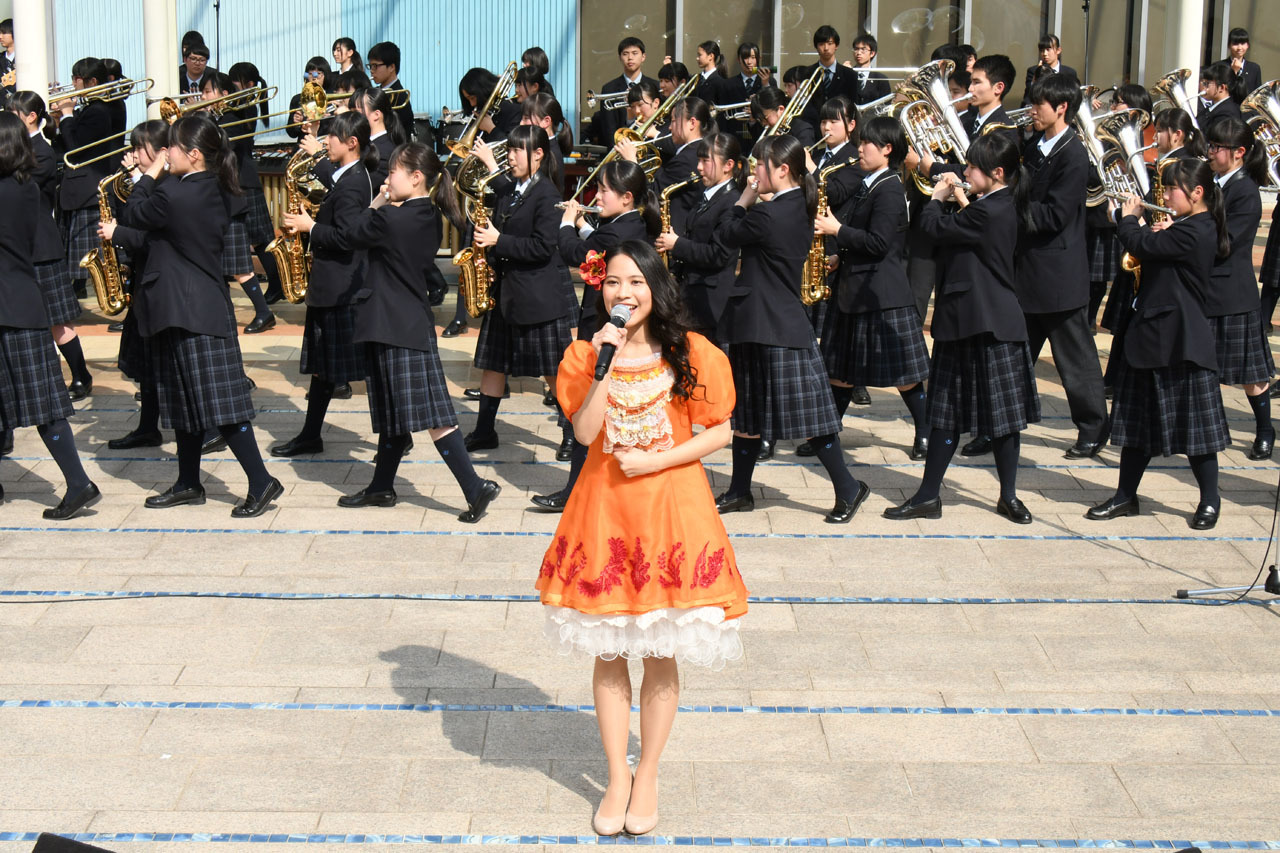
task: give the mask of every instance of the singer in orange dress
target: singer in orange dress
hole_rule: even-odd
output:
[[[628,240],[609,253],[605,270],[583,264],[589,285],[602,280],[600,317],[609,316],[619,304],[632,309],[624,329],[607,322],[591,341],[575,341],[564,354],[556,380],[559,403],[589,453],[541,566],[537,587],[547,611],[547,636],[565,652],[582,651],[596,658],[593,688],[603,744],[610,768],[610,783],[594,824],[602,836],[623,830],[635,833],[648,831],[657,820],[657,762],[677,710],[679,660],[716,668],[743,655],[737,624],[747,609],[747,592],[700,459],[729,444],[735,395],[727,356],[704,337],[690,330],[678,287],[649,243]],[[633,784],[626,756],[632,692],[626,659],[643,659],[645,672],[640,701],[641,753]],[[599,351],[606,343],[617,347],[607,376],[594,380]]]

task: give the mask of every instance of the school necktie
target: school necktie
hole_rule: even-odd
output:
[[[818,164],[817,168],[819,172],[828,165],[832,158],[832,153],[829,148],[822,156]]]

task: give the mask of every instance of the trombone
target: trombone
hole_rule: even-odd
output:
[[[228,122],[221,125],[223,129],[244,124],[254,124],[260,120],[299,112],[303,113],[303,121],[291,122],[279,127],[268,127],[229,137],[229,141],[233,142],[266,133],[273,132],[312,123],[333,115],[336,106],[329,104],[327,94],[319,83],[309,82],[303,85],[299,104],[295,107],[263,115],[257,115]]]
[[[148,92],[155,84],[153,79],[145,78],[137,80],[122,77],[122,79],[76,90],[73,83],[49,87],[49,99],[50,103],[71,99],[75,99],[83,103],[93,100],[108,102],[123,100],[133,95]]]
[[[588,89],[586,95],[586,103],[588,108],[594,109],[598,106],[602,109],[615,109],[627,106],[628,92],[608,93],[599,95]]]
[[[400,109],[410,103],[411,90],[405,88],[399,89],[382,90],[391,99],[391,109]]]

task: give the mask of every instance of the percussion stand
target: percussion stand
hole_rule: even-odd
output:
[[[1084,17],[1084,53],[1083,74],[1082,83],[1090,79],[1089,71],[1090,59],[1089,47],[1090,33],[1089,22],[1090,24],[1090,8],[1091,0],[1082,0],[1082,9]]]
[[[1191,590],[1180,589],[1176,591],[1175,597],[1179,599],[1197,598],[1223,594],[1240,594],[1239,598],[1257,588],[1257,577],[1251,586],[1222,588],[1210,588]],[[1267,576],[1263,586],[1264,591],[1273,595],[1280,596],[1280,572],[1278,572],[1277,565],[1273,563],[1267,568]],[[1270,550],[1277,547],[1276,536],[1277,529],[1273,515],[1273,524],[1268,549],[1272,553],[1280,553]],[[1277,507],[1280,507],[1280,492],[1277,494]]]

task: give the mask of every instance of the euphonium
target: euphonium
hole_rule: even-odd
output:
[[[490,173],[487,165],[472,152],[461,163],[454,177],[454,185],[464,212],[468,219],[475,219],[475,208],[484,204],[484,188]],[[507,140],[502,140],[488,144],[499,171],[507,170]]]
[[[827,256],[824,236],[815,233],[803,269],[801,287],[801,297],[804,305],[812,305],[827,299],[831,296],[831,289],[827,282]],[[816,217],[826,216],[829,211],[827,192],[827,181],[833,172],[852,164],[852,160],[844,160],[819,170],[817,183],[818,195]]]
[[[1199,130],[1197,118],[1197,106],[1200,92],[1189,87],[1195,73],[1192,69],[1182,68],[1168,73],[1149,89],[1153,104],[1152,115],[1167,108],[1178,107],[1187,112],[1194,126]]]
[[[490,293],[494,279],[494,271],[487,261],[485,248],[473,245],[463,249],[453,257],[452,262],[459,270],[459,294],[469,315],[476,319],[494,307],[496,301]],[[477,202],[474,206],[472,220],[476,230],[488,227],[489,213],[484,201],[489,183],[505,173],[505,169],[485,176],[478,183]]]
[[[894,92],[910,99],[906,104],[895,103],[893,112],[901,123],[912,147],[918,152],[929,151],[933,158],[941,163],[963,164],[970,141],[953,106],[947,80],[955,66],[954,62],[943,59],[929,63],[899,85]],[[911,175],[919,190],[927,196],[933,192],[933,180],[916,172]]]
[[[471,149],[480,131],[480,124],[499,104],[507,95],[508,91],[515,86],[516,64],[513,60],[507,66],[484,104],[473,111],[462,133],[457,140],[448,143],[449,157],[456,156],[465,160],[471,155]]]
[[[671,198],[673,194],[688,185],[700,181],[699,173],[693,172],[683,181],[670,185],[661,192],[660,205],[660,211],[661,233],[673,232],[671,217]],[[670,267],[669,258],[667,253],[662,254],[664,266]]]
[[[81,259],[79,266],[87,271],[94,287],[100,310],[107,316],[119,315],[131,301],[123,288],[123,279],[115,247],[110,240],[102,239],[99,247],[89,252]],[[127,199],[133,187],[126,170],[122,169],[98,182],[98,194],[100,218],[102,223],[111,223],[114,218],[109,196],[113,192],[123,201]]]
[[[1143,133],[1149,122],[1144,110],[1130,109],[1106,114],[1095,123],[1092,116],[1084,108],[1077,113],[1075,126],[1086,146],[1090,161],[1099,178],[1100,186],[1091,186],[1086,203],[1092,207],[1105,202],[1108,193],[1144,197],[1149,188],[1149,181],[1143,154],[1150,146],[1143,146]]]
[[[1247,118],[1247,123],[1253,131],[1256,140],[1264,145],[1268,160],[1268,172],[1270,179],[1270,189],[1280,188],[1280,171],[1277,167],[1280,162],[1280,80],[1268,82],[1253,92],[1241,103],[1242,110],[1253,114]]]
[[[266,248],[274,258],[280,274],[282,290],[287,300],[295,304],[303,302],[307,293],[311,263],[311,254],[308,248],[303,246],[301,234],[294,233],[275,238]],[[287,200],[287,211],[296,215],[305,209],[313,213],[323,199],[325,190],[314,177],[313,171],[319,156],[323,156],[323,150],[313,156],[300,147],[286,165],[284,180]]]

